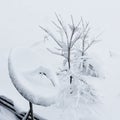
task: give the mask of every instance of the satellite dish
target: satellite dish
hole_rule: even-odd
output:
[[[49,68],[47,68],[46,64],[43,64],[40,58],[41,57],[45,58],[44,57],[43,55],[39,56],[35,51],[30,48],[24,48],[20,47],[22,48],[16,48],[12,49],[9,55],[8,62],[8,68],[10,77],[15,87],[22,96],[30,102],[35,104],[44,106],[48,106],[56,102],[59,92],[59,83],[55,73]],[[50,65],[49,57],[47,61]]]

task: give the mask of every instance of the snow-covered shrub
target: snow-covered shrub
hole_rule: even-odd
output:
[[[58,104],[61,108],[61,106],[66,107],[64,106],[69,107],[71,106],[76,107],[74,106],[78,107],[80,104],[81,103],[89,103],[87,104],[91,103],[90,104],[97,102],[98,99],[96,93],[95,89],[84,80],[78,76],[73,73],[64,71],[64,73],[63,71],[60,75],[59,73],[59,78],[61,85],[61,93],[59,97],[60,97],[59,100]],[[73,78],[72,77],[73,81],[71,85],[69,82],[69,78],[71,75]]]
[[[96,59],[98,58],[94,56],[93,58],[92,56],[85,54],[87,55],[81,56],[81,54],[77,53],[74,55],[74,57],[72,61],[72,68],[74,72],[75,70],[77,74],[86,75],[92,76],[95,77],[101,77],[102,75],[101,69],[99,65],[100,63],[99,64],[99,59]]]
[[[52,54],[54,54],[62,56],[64,58],[63,63],[63,65],[60,70],[57,74],[59,76],[59,80],[61,84],[61,93],[59,101],[59,105],[60,104],[64,106],[68,106],[72,104],[73,105],[79,105],[80,102],[91,103],[95,102],[97,98],[95,94],[95,91],[92,86],[88,84],[85,80],[81,78],[81,75],[90,75],[95,77],[99,76],[99,73],[96,68],[96,64],[92,64],[94,63],[91,58],[87,55],[89,47],[90,49],[92,45],[97,42],[97,37],[90,36],[89,34],[91,33],[89,23],[85,21],[81,18],[80,22],[77,24],[75,24],[72,15],[71,18],[71,23],[67,24],[64,24],[63,19],[62,21],[61,16],[57,15],[56,14],[57,21],[52,21],[53,25],[58,29],[53,32],[45,28],[40,26],[41,29],[48,35],[48,39],[52,39],[56,44],[56,47],[48,49]],[[80,52],[76,51],[79,50]]]
[[[72,56],[74,56],[74,52],[76,44],[80,43],[79,45],[83,58],[86,53],[87,50],[95,43],[96,43],[96,37],[92,38],[89,37],[89,33],[90,29],[89,23],[85,21],[81,18],[81,20],[76,24],[75,25],[74,20],[72,16],[71,17],[71,23],[65,25],[60,15],[55,14],[58,22],[52,21],[53,24],[56,28],[54,32],[51,31],[41,26],[38,26],[50,37],[47,37],[47,39],[51,39],[55,42],[57,47],[54,48],[54,50],[48,48],[49,51],[53,54],[59,55],[63,57],[65,59],[64,61],[64,65],[65,63],[70,71],[72,65],[71,60],[72,62]],[[70,76],[70,83],[72,83],[72,80]]]

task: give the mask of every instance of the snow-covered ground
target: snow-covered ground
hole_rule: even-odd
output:
[[[104,74],[103,77],[99,78],[96,78],[88,76],[82,76],[87,82],[93,86],[99,99],[97,103],[91,103],[93,104],[87,103],[83,103],[81,102],[78,107],[74,105],[72,107],[73,102],[72,99],[68,98],[68,104],[58,105],[60,104],[58,103],[57,103],[54,105],[48,107],[44,107],[36,105],[34,105],[34,113],[35,113],[40,116],[49,120],[96,120],[119,120],[120,118],[119,110],[120,106],[120,81],[119,83],[120,78],[119,73],[120,59],[120,55],[118,55],[116,54],[110,57],[109,54],[107,56],[103,58],[101,57],[102,62],[101,66]],[[9,78],[7,68],[7,56],[2,55],[5,56],[1,59],[5,66],[2,68],[4,68],[3,75],[5,70],[5,74],[6,73],[3,79],[0,79],[0,95],[4,95],[13,100],[16,108],[18,111],[19,112],[28,111],[29,108],[28,103],[17,91],[12,84],[11,80]],[[9,119],[15,120],[13,119],[15,119],[14,115],[13,115],[6,110],[1,107],[0,108],[0,120],[8,120],[8,118],[7,117],[11,117]],[[5,113],[8,113],[10,115],[6,117],[3,117]],[[43,93],[44,95],[44,90]]]
[[[8,110],[1,106],[0,107],[0,120],[17,120],[16,116]]]

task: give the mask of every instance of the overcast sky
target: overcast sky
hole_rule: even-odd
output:
[[[55,18],[54,14],[55,12],[62,15],[63,19],[66,21],[72,13],[76,21],[80,21],[79,20],[81,16],[86,20],[89,21],[91,25],[92,25],[94,29],[95,27],[96,33],[104,32],[101,36],[101,38],[104,43],[104,45],[111,49],[118,50],[120,41],[119,43],[120,36],[119,32],[120,28],[120,13],[119,15],[120,8],[120,4],[119,0],[67,0],[43,0],[45,1],[37,0],[0,0],[0,50],[6,49],[10,47],[22,44],[25,44],[43,39],[41,36],[42,36],[43,32],[39,29],[38,25],[49,25],[49,21],[54,19]]]

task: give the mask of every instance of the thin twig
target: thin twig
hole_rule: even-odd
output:
[[[57,19],[63,30],[63,32],[64,32],[67,39],[67,44],[69,44],[69,40],[66,28],[64,26],[61,19],[60,19],[56,13],[55,14]]]
[[[52,33],[46,29],[40,26],[39,27],[43,30],[52,38],[53,38],[53,39],[62,49],[62,46],[61,45],[55,37],[56,36],[52,35]]]

